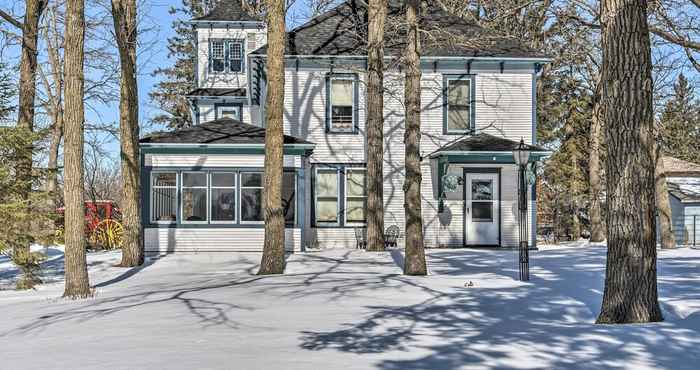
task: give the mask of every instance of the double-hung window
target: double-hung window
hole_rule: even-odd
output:
[[[244,68],[244,59],[245,55],[244,48],[244,40],[232,39],[210,39],[210,71],[218,73],[233,72],[235,73],[242,72]]]
[[[210,182],[211,221],[214,223],[231,223],[236,221],[236,177],[236,173],[232,172],[212,172]]]
[[[208,203],[207,198],[208,180],[206,172],[182,172],[182,218],[183,222],[208,222],[208,217],[207,205]]]
[[[444,111],[445,119],[445,133],[450,134],[463,134],[468,132],[473,125],[472,118],[473,114],[472,97],[473,81],[471,76],[450,76],[445,78],[445,107]]]
[[[366,207],[367,203],[366,182],[366,169],[362,168],[347,168],[345,172],[345,223],[349,225],[366,224]]]
[[[315,190],[316,197],[315,214],[315,220],[317,224],[334,225],[339,224],[339,171],[335,168],[318,168],[316,173]]]
[[[335,227],[354,226],[361,226],[366,224],[366,206],[367,202],[366,169],[362,167],[354,167],[350,165],[340,165],[333,168],[317,168],[315,174],[315,185],[314,189],[315,199],[315,224],[319,226],[331,226]]]
[[[241,172],[241,188],[240,193],[241,213],[241,222],[246,223],[259,223],[264,221],[262,208],[263,192],[263,172]]]
[[[176,218],[178,185],[177,180],[177,172],[155,172],[151,174],[151,189],[150,198],[151,208],[150,213],[152,222],[175,222]]]
[[[327,131],[337,133],[352,133],[356,132],[357,112],[357,77],[353,74],[332,74],[327,77],[328,92],[327,121]]]

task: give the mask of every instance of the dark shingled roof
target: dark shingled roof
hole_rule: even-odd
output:
[[[186,96],[221,97],[246,97],[246,88],[198,88],[189,92]]]
[[[431,3],[421,20],[421,26],[424,36],[422,40],[422,56],[463,57],[545,58],[546,55],[523,45],[518,39],[504,36],[466,21],[445,11],[438,5]],[[305,24],[287,33],[286,55],[366,56],[367,20],[366,7],[356,0],[347,0],[332,10],[314,18]],[[400,55],[404,51],[406,40],[406,29],[404,17],[403,1],[390,0],[385,37],[385,55],[390,56]],[[266,45],[256,50],[252,54],[266,54]],[[426,31],[431,37],[425,36]]]
[[[228,118],[222,118],[217,120],[204,123],[197,125],[168,132],[153,133],[140,140],[140,143],[149,144],[264,144],[265,140],[265,128],[243,123],[239,121]],[[312,144],[312,143],[292,136],[284,135],[284,144]]]
[[[510,152],[518,146],[519,142],[499,137],[484,133],[479,133],[479,134],[462,139],[459,140],[446,145],[434,153],[446,151],[477,151],[500,152]],[[548,150],[537,146],[525,144],[528,150],[541,152],[545,152]]]
[[[218,4],[207,14],[201,17],[193,18],[192,21],[246,21],[261,21],[260,17],[254,15],[242,8],[241,0],[220,0]]]

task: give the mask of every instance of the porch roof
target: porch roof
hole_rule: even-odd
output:
[[[449,143],[429,155],[430,158],[446,157],[450,160],[471,160],[488,159],[488,161],[513,162],[512,152],[519,144],[519,142],[485,133],[482,132],[475,135],[466,137]],[[531,162],[548,156],[552,153],[544,148],[535,145],[525,144],[526,148],[531,152]]]
[[[146,151],[194,153],[220,151],[242,153],[264,154],[265,136],[266,132],[265,128],[248,124],[229,118],[223,118],[216,120],[168,132],[156,132],[141,139],[140,144],[142,151]],[[290,135],[284,135],[284,154],[292,154],[307,153],[313,150],[315,144]]]

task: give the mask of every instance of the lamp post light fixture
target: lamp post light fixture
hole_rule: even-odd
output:
[[[525,176],[526,168],[529,160],[530,152],[530,148],[525,144],[522,138],[520,142],[513,151],[513,157],[515,162],[518,167],[518,192],[519,228],[520,232],[519,241],[519,274],[521,281],[529,281],[529,255],[527,219],[527,192]]]

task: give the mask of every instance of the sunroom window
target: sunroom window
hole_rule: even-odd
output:
[[[210,198],[211,206],[211,218],[212,222],[235,222],[236,218],[236,173],[230,172],[211,172]]]
[[[468,77],[463,78],[450,78],[446,80],[447,87],[446,92],[447,107],[445,111],[446,117],[446,133],[466,133],[471,127],[471,96],[472,80]]]
[[[356,106],[355,95],[356,83],[354,75],[339,75],[333,76],[329,76],[329,95],[328,104],[329,102],[328,113],[329,117],[328,128],[329,132],[348,133],[354,132],[356,118]]]
[[[151,222],[176,222],[177,198],[177,172],[159,172],[151,174]]]
[[[264,221],[262,209],[263,191],[263,172],[243,172],[241,175],[241,221],[244,222],[254,223]]]
[[[288,225],[293,225],[295,222],[296,200],[295,193],[296,195],[296,176],[294,172],[283,172],[282,197],[282,206],[285,219],[285,223]]]
[[[208,220],[207,213],[207,174],[204,172],[184,172],[182,175],[182,219],[186,222],[205,222]]]

